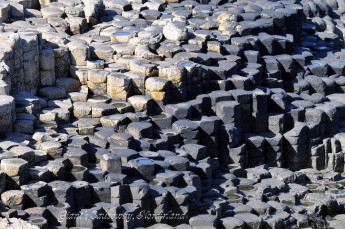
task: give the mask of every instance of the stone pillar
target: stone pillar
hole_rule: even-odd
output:
[[[68,77],[70,68],[70,54],[67,46],[61,46],[55,49],[54,50],[55,71],[55,76],[58,77]]]
[[[30,92],[35,95],[37,92],[39,84],[39,47],[38,34],[29,32],[24,32],[20,34],[21,41],[23,53],[24,81],[24,87],[26,91]]]
[[[12,126],[15,119],[15,101],[13,97],[5,95],[0,95],[0,136],[8,132],[11,132],[12,130]]]
[[[40,85],[43,86],[54,86],[55,84],[55,68],[54,53],[53,49],[44,49],[40,51]]]

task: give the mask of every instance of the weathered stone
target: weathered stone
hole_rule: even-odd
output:
[[[186,28],[184,23],[180,22],[172,22],[163,27],[163,33],[166,38],[173,41],[180,41],[188,39],[188,36]]]
[[[3,159],[1,162],[1,170],[11,177],[15,176],[19,176],[26,172],[27,172],[28,164],[28,162],[22,159],[18,158],[19,159]]]
[[[25,196],[24,191],[20,190],[10,190],[1,194],[1,201],[7,206],[13,208],[22,209],[24,204],[25,204]]]

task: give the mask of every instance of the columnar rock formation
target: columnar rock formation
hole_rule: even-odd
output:
[[[343,185],[345,134],[345,83],[344,22],[345,4],[341,1],[298,1],[242,0],[234,1],[216,0],[204,1],[184,0],[45,0],[10,1],[0,0],[0,145],[0,177],[1,215],[6,218],[20,218],[40,228],[64,228],[68,227],[91,228],[156,228],[173,226],[177,228],[205,226],[213,228],[301,228],[310,226],[321,228],[327,224],[331,227],[344,227],[344,202]],[[12,223],[23,225],[22,221],[12,219],[0,223],[8,226]]]

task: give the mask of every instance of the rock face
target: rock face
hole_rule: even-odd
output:
[[[0,221],[0,228],[13,229],[19,229],[17,228],[24,229],[39,229],[39,227],[31,224],[21,219],[11,218],[1,218]]]
[[[7,132],[12,131],[12,125],[15,119],[15,101],[13,97],[12,96],[0,95],[0,135],[2,135],[6,133]]]
[[[163,27],[163,34],[166,39],[173,41],[183,41],[188,39],[188,35],[187,31],[186,26],[184,23],[180,22],[171,22],[169,23]]]

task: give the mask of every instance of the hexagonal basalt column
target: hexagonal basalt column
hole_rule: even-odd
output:
[[[0,136],[6,133],[7,132],[11,132],[12,130],[13,121],[15,120],[15,101],[13,97],[4,95],[1,95],[0,98]]]
[[[141,157],[141,158],[134,159],[129,161],[129,163],[130,167],[134,169],[136,171],[137,175],[143,178],[148,180],[152,180],[154,176],[155,166],[154,162],[152,159],[146,158]]]

